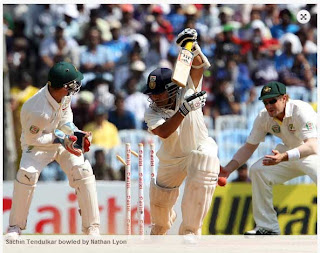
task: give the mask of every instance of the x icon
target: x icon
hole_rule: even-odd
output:
[[[307,15],[305,14],[300,14],[301,20],[306,20],[307,19]]]
[[[305,24],[309,22],[311,17],[310,13],[306,10],[301,10],[297,13],[296,18],[297,16],[297,21],[302,24]]]

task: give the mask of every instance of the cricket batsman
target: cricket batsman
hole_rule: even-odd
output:
[[[26,228],[28,214],[33,195],[40,173],[46,165],[55,160],[58,162],[68,178],[70,186],[75,189],[82,219],[82,231],[88,235],[99,235],[99,226],[100,222],[95,177],[89,161],[84,159],[83,153],[89,151],[91,133],[84,132],[78,129],[73,123],[73,116],[70,104],[72,95],[76,94],[80,89],[83,76],[71,63],[65,62],[58,62],[49,71],[47,84],[41,89],[23,105],[21,112],[21,122],[22,128],[21,143],[23,151],[19,169],[14,182],[14,187],[12,205],[9,221],[9,226],[7,236],[15,237],[21,234],[21,230]]]
[[[179,195],[179,187],[185,181],[182,204],[182,222],[179,229],[179,235],[200,235],[203,221],[208,211],[217,182],[220,169],[219,160],[217,156],[218,149],[214,140],[208,136],[208,131],[205,125],[202,110],[206,100],[206,93],[201,91],[203,74],[204,69],[210,66],[206,57],[197,43],[197,31],[187,28],[178,35],[176,42],[179,47],[184,47],[187,43],[192,42],[192,49],[193,59],[191,69],[188,75],[186,86],[182,88],[172,81],[173,71],[166,68],[158,68],[151,72],[148,77],[145,93],[149,96],[150,106],[144,115],[148,127],[148,131],[160,137],[162,143],[157,155],[159,162],[158,171],[156,180],[151,182],[150,189],[150,202],[152,226],[151,235],[166,235],[176,218],[176,212],[172,209]]]

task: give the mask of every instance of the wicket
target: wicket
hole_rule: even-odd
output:
[[[138,225],[139,235],[144,235],[144,175],[144,161],[143,163],[144,155],[144,147],[143,143],[138,143],[138,153],[134,152],[131,148],[131,143],[126,143],[126,152],[125,154],[126,158],[125,162],[121,156],[117,155],[117,159],[125,166],[125,174],[126,196],[126,234],[131,236],[131,228],[132,224],[131,219],[131,208],[132,210],[131,203],[131,153],[138,158],[138,173],[139,177],[138,182],[139,187],[138,188],[138,206],[137,210],[138,220]],[[150,148],[150,164],[151,180],[155,180],[155,162],[154,157],[155,151],[155,147],[154,143],[151,143]]]

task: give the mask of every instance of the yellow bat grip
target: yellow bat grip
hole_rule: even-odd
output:
[[[186,49],[191,52],[192,46],[193,46],[193,42],[187,42],[185,46],[185,50]]]

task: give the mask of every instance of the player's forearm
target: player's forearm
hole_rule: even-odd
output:
[[[194,84],[195,88],[197,88],[199,84],[202,77],[204,68],[203,67],[198,69],[192,67],[190,71],[190,75]],[[193,65],[198,66],[200,66],[203,62],[200,56],[198,54],[193,60]]]
[[[231,161],[225,167],[228,173],[232,173],[233,171],[237,169],[247,161],[251,156],[258,146],[258,144],[256,145],[245,143],[236,153],[233,157]]]
[[[299,153],[297,159],[306,157],[310,155],[314,155],[318,153],[318,149],[317,138],[310,138],[305,141],[304,144],[301,145],[296,148],[297,149]],[[292,149],[282,154],[283,156],[283,157],[282,161],[286,161],[290,160],[289,153],[291,152],[292,154],[292,150],[296,150],[294,149]],[[294,160],[294,159],[295,158],[291,159]]]
[[[174,116],[170,118],[164,123],[156,128],[152,130],[152,132],[160,137],[165,139],[169,137],[179,126],[184,118],[178,111]]]
[[[227,172],[229,176],[229,174],[230,174],[238,168],[241,166],[239,165],[238,161],[234,160],[231,160],[224,168],[225,172]]]

